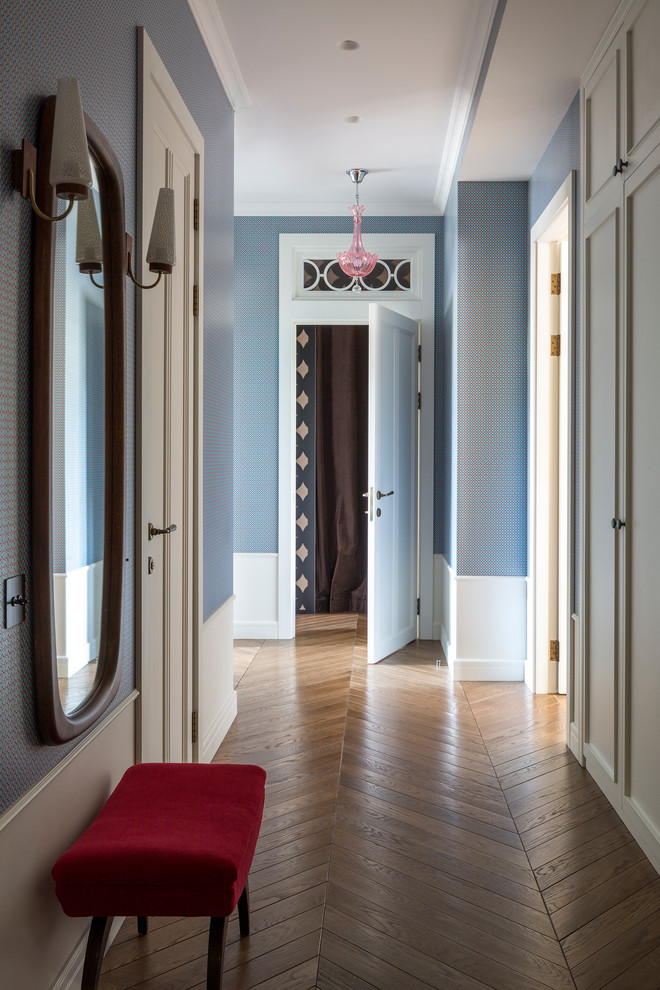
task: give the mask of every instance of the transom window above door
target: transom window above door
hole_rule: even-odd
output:
[[[360,278],[353,277],[343,272],[336,258],[303,259],[303,291],[308,292],[342,292],[354,289],[357,282],[363,290],[372,292],[379,291],[400,292],[409,293],[411,288],[411,268],[412,262],[410,258],[379,259],[373,271],[367,276]]]
[[[340,238],[336,244],[319,246],[312,244],[294,251],[294,276],[293,299],[351,299],[355,302],[360,292],[367,296],[377,294],[379,299],[401,299],[418,300],[420,296],[420,262],[419,249],[415,247],[399,246],[379,251],[379,260],[371,273],[361,279],[343,273],[336,254],[346,246]],[[372,235],[375,249],[379,248],[378,239]]]

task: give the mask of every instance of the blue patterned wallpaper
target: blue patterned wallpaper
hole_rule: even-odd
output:
[[[529,221],[531,229],[568,175],[571,170],[580,171],[580,96],[577,92],[529,180]]]
[[[581,536],[579,525],[580,478],[579,474],[580,452],[580,412],[578,394],[581,360],[580,315],[580,299],[579,292],[581,265],[580,155],[580,96],[578,91],[530,179],[530,230],[571,171],[577,172],[576,205],[575,260],[576,309],[575,313],[574,366],[573,421],[573,514],[572,518],[573,536],[573,581],[572,598],[574,611],[579,612],[579,573],[580,563],[579,544]]]
[[[30,405],[32,224],[26,203],[12,190],[10,149],[18,147],[23,137],[36,141],[38,111],[43,97],[56,91],[57,76],[74,74],[79,79],[85,110],[110,140],[122,166],[125,187],[127,231],[135,236],[136,98],[136,25],[144,25],[204,135],[206,180],[205,353],[210,354],[205,392],[205,431],[211,451],[219,456],[209,463],[205,483],[205,617],[232,592],[231,413],[232,406],[231,335],[233,210],[233,114],[185,0],[89,0],[83,9],[71,0],[6,0],[0,4],[0,32],[3,47],[0,74],[3,108],[0,124],[0,240],[4,248],[0,259],[0,406],[0,577],[26,573],[29,596],[31,574],[30,507],[31,475]],[[9,807],[77,745],[42,746],[35,721],[32,658],[32,622],[29,612],[27,621],[9,630],[0,629],[0,813]],[[134,291],[127,285],[127,508],[122,653],[124,661],[118,704],[134,687],[135,375]]]
[[[234,346],[235,398],[234,422],[235,440],[234,479],[235,553],[276,553],[278,548],[278,305],[279,233],[342,233],[351,236],[352,217],[342,217],[237,217],[235,223],[235,335]],[[370,217],[366,216],[362,224],[363,234],[379,233],[431,232],[435,234],[436,268],[436,343],[439,336],[443,259],[442,217]],[[443,357],[436,344],[436,374]],[[443,489],[436,478],[436,518],[438,513],[438,494]],[[436,420],[436,434],[441,429]]]
[[[457,206],[456,387],[456,572],[460,575],[526,575],[527,566],[526,514],[527,491],[528,191],[526,182],[459,182]]]

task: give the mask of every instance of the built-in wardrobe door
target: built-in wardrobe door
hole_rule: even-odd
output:
[[[641,817],[660,838],[660,788],[658,778],[658,755],[660,751],[660,597],[657,592],[660,551],[660,280],[658,268],[660,256],[660,147],[635,172],[625,185],[626,204],[627,342],[626,505],[625,531],[627,587],[625,677],[627,696],[624,741],[626,756],[625,797]]]
[[[660,142],[660,3],[656,0],[640,0],[632,9],[625,21],[625,47],[623,63],[625,76],[625,97],[622,108],[622,119],[625,123],[624,160],[628,163],[624,168],[624,175],[629,175]]]
[[[624,153],[621,83],[623,70],[623,56],[624,32],[620,31],[615,43],[610,47],[593,74],[585,84],[584,95],[584,145],[585,155],[584,178],[584,190],[587,219],[592,211],[598,209],[602,198],[615,183],[616,176],[612,173],[617,163]]]
[[[622,192],[619,188],[606,207],[600,210],[585,227],[585,383],[586,387],[585,424],[585,556],[584,560],[585,622],[585,749],[588,765],[603,787],[611,790],[619,778],[618,756],[619,744],[618,728],[620,704],[618,622],[618,583],[620,531],[616,529],[619,505],[618,450],[619,446],[618,399],[621,387],[621,301],[620,296]]]

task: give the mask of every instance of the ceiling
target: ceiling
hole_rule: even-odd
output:
[[[528,179],[578,89],[580,75],[619,4],[617,0],[505,0],[455,0],[361,0],[188,0],[235,111],[235,208],[238,215],[334,215],[348,213],[355,192],[345,170],[357,166],[370,170],[359,191],[366,215],[429,215],[443,213],[449,184],[463,149],[460,179]],[[344,41],[358,42],[359,48],[341,47]]]

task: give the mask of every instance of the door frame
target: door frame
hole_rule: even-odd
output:
[[[559,448],[562,461],[559,472],[559,513],[566,521],[559,534],[562,571],[560,575],[559,640],[565,653],[567,712],[571,709],[573,687],[579,682],[574,669],[576,655],[574,631],[577,618],[572,612],[574,578],[572,568],[574,538],[571,524],[574,483],[573,450],[573,422],[575,314],[576,173],[572,170],[531,230],[530,269],[530,339],[529,406],[528,641],[525,681],[534,693],[547,693],[556,690],[550,679],[547,654],[536,648],[541,629],[548,629],[548,599],[539,593],[537,575],[549,567],[547,529],[547,522],[544,518],[542,482],[538,481],[539,430],[549,411],[543,397],[546,390],[540,376],[550,374],[549,362],[539,363],[539,335],[548,331],[538,323],[538,307],[551,297],[548,279],[539,284],[540,246],[559,240],[559,232],[566,232],[568,240],[567,278],[562,274],[562,294],[567,293],[568,316],[561,340],[561,372],[564,384],[560,389],[559,410]],[[549,348],[549,339],[543,343]]]
[[[370,234],[370,247],[381,254],[413,251],[418,260],[419,278],[413,278],[411,294],[371,292],[332,294],[331,298],[310,293],[305,299],[298,290],[297,268],[303,255],[331,257],[345,248],[346,233],[331,234],[279,234],[279,434],[278,489],[278,638],[287,639],[295,637],[295,424],[296,326],[300,324],[368,324],[368,305],[370,301],[384,302],[388,307],[420,323],[422,354],[420,376],[422,397],[419,428],[419,457],[418,532],[432,537],[418,539],[418,593],[420,600],[418,637],[431,640],[433,625],[433,482],[435,330],[435,233]]]
[[[199,201],[199,228],[194,232],[193,267],[189,274],[191,291],[193,283],[198,286],[198,310],[190,317],[190,353],[192,380],[189,408],[192,424],[192,442],[190,450],[190,465],[192,477],[192,525],[189,539],[192,545],[192,563],[189,578],[191,593],[186,621],[191,631],[192,648],[186,675],[187,690],[182,702],[185,709],[184,716],[192,728],[192,708],[199,710],[198,689],[202,611],[202,512],[203,358],[201,332],[203,324],[203,237],[204,141],[199,129],[144,28],[138,25],[138,111],[141,124],[138,128],[136,233],[137,237],[136,264],[138,281],[151,218],[144,215],[142,190],[145,183],[153,180],[144,173],[143,141],[152,124],[144,92],[149,79],[153,80],[195,151],[194,197]],[[141,692],[136,735],[136,759],[143,759],[142,722],[145,717],[145,708],[155,702],[142,691],[145,626],[143,586],[147,573],[147,556],[144,539],[149,519],[143,502],[142,450],[148,442],[142,398],[142,375],[144,365],[149,359],[142,336],[142,307],[152,301],[146,290],[137,289],[136,312],[136,579],[136,655],[137,684]],[[201,732],[196,742],[191,731],[187,736],[186,758],[199,760]]]

